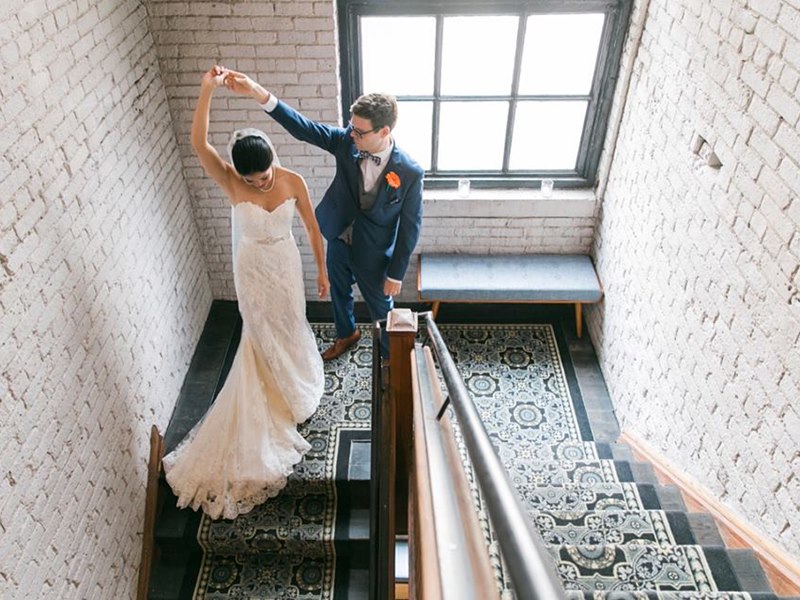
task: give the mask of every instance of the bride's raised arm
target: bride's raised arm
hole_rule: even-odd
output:
[[[222,67],[215,65],[202,77],[200,92],[195,111],[193,120],[191,140],[193,148],[205,172],[217,182],[233,201],[232,182],[236,175],[232,166],[223,160],[212,145],[208,141],[209,116],[211,100],[215,89],[223,85],[227,70]]]

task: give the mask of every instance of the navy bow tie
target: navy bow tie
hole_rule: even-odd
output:
[[[376,165],[380,165],[382,161],[381,157],[373,154],[365,150],[361,150],[358,154],[359,159],[363,159],[367,158],[373,161]]]

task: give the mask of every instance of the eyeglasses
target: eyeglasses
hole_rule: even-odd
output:
[[[370,130],[364,131],[360,130],[354,126],[352,122],[348,122],[352,132],[355,134],[358,139],[363,139],[367,135],[371,133],[379,131],[382,127],[377,127]]]

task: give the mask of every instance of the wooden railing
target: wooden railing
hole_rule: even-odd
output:
[[[414,459],[412,465],[412,495],[410,502],[409,571],[411,575],[409,585],[410,597],[428,600],[494,600],[499,598],[498,587],[493,574],[484,538],[471,498],[470,488],[465,476],[449,420],[438,420],[443,402],[430,349],[417,346],[413,354],[412,369],[414,440]]]
[[[156,557],[156,551],[154,539],[155,522],[159,507],[158,482],[163,454],[163,438],[154,424],[151,429],[150,444],[146,490],[145,511],[142,546],[137,586],[137,600],[146,600],[148,592],[149,582],[153,564]]]
[[[395,563],[394,558],[396,504],[395,497],[395,471],[396,455],[395,416],[394,403],[383,400],[387,397],[381,359],[381,335],[386,321],[374,323],[372,350],[373,355],[372,368],[372,426],[371,449],[370,528],[370,583],[369,598],[373,600],[393,600]]]
[[[375,322],[373,328],[371,477],[370,562],[370,600],[395,600],[395,544],[398,534],[406,534],[408,530],[409,455],[412,432],[411,373],[410,353],[413,347],[417,329],[415,314],[412,323],[403,321],[398,315],[410,316],[409,312],[393,311],[386,321]],[[381,336],[387,334],[391,358],[385,366],[381,357]]]

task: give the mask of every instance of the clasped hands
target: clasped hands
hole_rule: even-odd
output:
[[[227,68],[219,65],[214,65],[203,77],[203,84],[212,86],[214,88],[224,86],[233,92],[242,95],[255,96],[261,87],[247,75]]]

